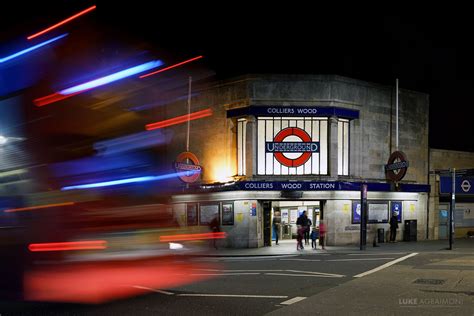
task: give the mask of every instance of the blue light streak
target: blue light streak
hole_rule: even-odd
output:
[[[63,95],[67,95],[76,93],[98,87],[127,77],[132,76],[137,74],[163,65],[163,62],[159,60],[155,60],[133,67],[123,70],[113,74],[90,81],[85,83],[62,90],[59,93]]]
[[[46,41],[36,45],[28,48],[21,51],[8,56],[0,59],[0,63],[3,63],[10,60],[28,53],[32,51],[42,47],[60,39],[63,38],[68,35],[66,32],[65,34],[58,36]]]
[[[137,183],[153,181],[157,181],[172,178],[182,176],[188,176],[192,173],[197,172],[199,173],[199,171],[184,171],[186,172],[181,172],[161,175],[157,176],[147,176],[132,178],[116,180],[103,182],[94,183],[78,185],[62,187],[60,191],[64,191],[78,189],[82,189],[97,188],[102,187],[113,186],[125,184]]]

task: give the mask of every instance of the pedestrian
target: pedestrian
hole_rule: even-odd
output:
[[[392,215],[390,219],[390,241],[391,243],[395,243],[396,241],[396,235],[398,227],[398,219],[396,214],[394,213],[392,213]]]
[[[311,244],[313,249],[316,250],[317,248],[317,243],[316,241],[318,237],[318,233],[315,227],[314,227],[311,233],[311,238],[312,242]]]
[[[307,225],[304,233],[305,245],[309,245],[310,234],[312,222],[311,223],[311,219],[307,218],[307,223],[308,223]]]
[[[277,220],[274,216],[273,221],[273,230],[275,233],[275,244],[278,245],[280,230],[280,224],[279,220]]]
[[[323,250],[325,249],[325,245],[326,229],[326,225],[324,221],[325,220],[321,220],[320,222],[319,231],[319,241],[321,246]]]
[[[210,227],[211,232],[215,233],[220,232],[218,215],[216,215],[211,221],[209,224],[209,229]],[[216,242],[216,236],[213,236],[212,240],[213,242],[213,247],[217,250],[218,248]]]
[[[302,241],[303,240],[305,231],[308,225],[308,219],[306,215],[306,211],[303,211],[303,212],[298,218],[296,222],[297,226],[297,250],[301,249],[302,251],[304,248]]]

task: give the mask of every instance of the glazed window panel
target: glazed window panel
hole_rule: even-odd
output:
[[[327,118],[305,117],[257,117],[257,129],[258,133],[257,138],[257,175],[314,175],[327,174],[328,149],[327,140]]]
[[[244,119],[239,119],[237,122],[237,150],[238,160],[237,158],[238,166],[238,175],[242,176],[246,174],[246,127],[247,121]]]
[[[338,122],[338,175],[349,175],[349,121],[344,119],[339,119]]]

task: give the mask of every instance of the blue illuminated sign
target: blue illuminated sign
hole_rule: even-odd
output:
[[[304,117],[328,117],[335,116],[350,119],[359,119],[359,111],[355,110],[335,107],[313,106],[250,106],[248,107],[234,109],[227,111],[227,117],[234,117],[246,115],[261,116]]]
[[[353,201],[352,204],[352,224],[356,224],[360,223],[361,217],[361,205],[360,201]]]
[[[395,214],[397,217],[397,221],[401,223],[402,219],[402,202],[400,201],[392,201],[391,204],[391,214]]]
[[[240,181],[235,184],[236,189],[244,190],[275,191],[361,191],[361,182],[324,181],[285,181],[287,182],[279,181]],[[389,192],[391,191],[391,187],[390,183],[367,183],[367,191]],[[408,187],[401,186],[401,192],[429,192],[429,186],[420,184],[412,184]]]
[[[460,176],[455,178],[455,194],[474,194],[474,177],[464,177]],[[448,176],[440,176],[440,194],[450,194],[452,190],[452,177]]]

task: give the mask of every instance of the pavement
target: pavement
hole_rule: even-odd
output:
[[[461,315],[474,316],[474,239],[455,239],[452,250],[448,250],[449,240],[383,243],[375,247],[367,245],[365,250],[361,251],[357,245],[349,246],[327,246],[325,251],[320,249],[314,250],[309,246],[301,251],[296,251],[296,240],[283,240],[277,245],[253,249],[219,249],[210,251],[207,256],[277,256],[294,255],[309,256],[319,253],[341,254],[348,253],[380,254],[397,253],[408,257],[373,273],[359,277],[355,277],[350,281],[317,294],[300,300],[293,304],[278,309],[268,314],[273,316],[282,315],[402,315]]]
[[[469,239],[456,239],[453,244],[452,250],[448,250],[449,244],[449,240],[430,240],[406,242],[401,241],[394,243],[380,243],[375,247],[371,244],[367,244],[365,250],[360,250],[359,245],[333,246],[326,246],[324,251],[320,246],[315,250],[311,249],[311,245],[305,246],[305,249],[300,251],[296,250],[296,240],[281,240],[277,246],[273,240],[270,247],[234,249],[230,248],[207,249],[205,256],[270,256],[293,255],[312,255],[318,253],[352,253],[356,252],[363,253],[402,252],[404,253],[421,252],[438,252],[455,254],[462,253],[474,253],[474,238]]]

